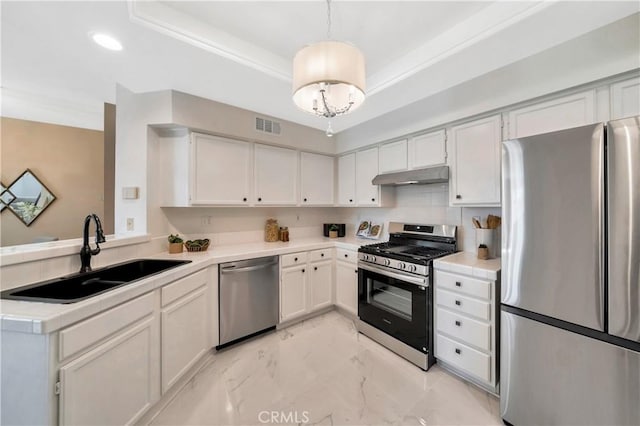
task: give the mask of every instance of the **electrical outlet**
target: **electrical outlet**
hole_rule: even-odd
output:
[[[127,231],[133,231],[134,229],[134,218],[127,218],[126,221],[126,227]]]
[[[211,216],[202,216],[201,219],[201,225],[210,225],[211,223]]]

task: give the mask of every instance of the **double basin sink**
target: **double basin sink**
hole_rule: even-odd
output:
[[[78,273],[0,292],[0,298],[4,299],[66,304],[80,301],[135,282],[147,277],[190,262],[189,260],[168,260],[140,259],[110,266],[83,273]]]

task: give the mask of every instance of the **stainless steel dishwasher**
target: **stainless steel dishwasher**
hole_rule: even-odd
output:
[[[274,328],[278,321],[279,305],[279,283],[278,256],[273,256],[225,263],[220,265],[219,274],[219,301],[220,347],[240,339]]]

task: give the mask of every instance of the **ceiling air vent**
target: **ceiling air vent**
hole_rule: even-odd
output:
[[[274,121],[258,117],[256,117],[255,126],[256,130],[265,133],[276,135],[281,135],[281,127],[279,122]]]

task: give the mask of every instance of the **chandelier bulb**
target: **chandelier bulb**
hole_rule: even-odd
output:
[[[333,130],[331,125],[331,121],[328,121],[328,124],[326,132],[326,136],[328,137],[332,137],[334,135]]]

